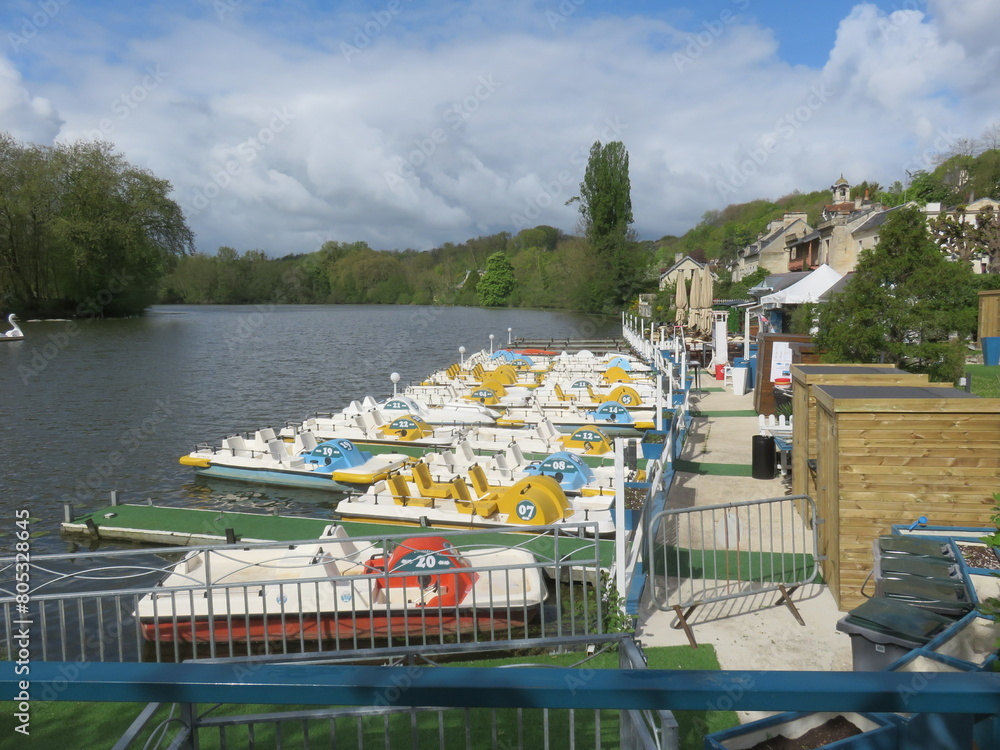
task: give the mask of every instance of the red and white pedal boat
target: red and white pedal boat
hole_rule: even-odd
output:
[[[157,590],[141,598],[135,612],[146,640],[230,643],[293,639],[310,640],[435,635],[520,627],[534,619],[546,597],[546,585],[532,553],[516,548],[472,546],[461,551],[440,536],[411,537],[395,546],[387,556],[375,545],[350,539],[341,526],[330,526],[316,543],[286,547],[227,548],[194,552],[183,558],[157,586]]]

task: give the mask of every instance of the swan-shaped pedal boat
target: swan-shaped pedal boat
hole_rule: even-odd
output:
[[[12,327],[11,329],[1,334],[0,335],[0,341],[13,341],[22,340],[24,337],[23,331],[18,327],[16,314],[11,313],[8,317],[8,322]]]

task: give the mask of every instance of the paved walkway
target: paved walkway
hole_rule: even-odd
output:
[[[776,603],[779,597],[775,592],[702,606],[688,618],[698,643],[714,645],[723,670],[852,670],[850,637],[835,630],[836,623],[845,614],[838,611],[826,586],[812,583],[795,591],[792,598],[806,625],[800,625],[787,607]],[[779,497],[790,494],[790,487],[780,476],[768,481],[751,478],[752,437],[758,433],[758,421],[753,408],[753,395],[734,396],[730,387],[721,391],[722,382],[712,379],[706,370],[701,373],[702,391],[691,394],[692,412],[707,415],[695,418],[667,500],[667,508],[687,507]],[[671,627],[678,622],[673,612],[660,611],[650,606],[649,585],[640,612],[637,635],[646,646],[683,645],[689,643],[683,629]],[[702,474],[698,469],[714,471]]]

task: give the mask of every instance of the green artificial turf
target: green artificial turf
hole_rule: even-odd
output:
[[[680,575],[686,578],[726,580],[740,580],[785,583],[794,583],[807,580],[814,575],[817,582],[822,580],[812,555],[801,553],[784,553],[685,549],[668,546],[658,548],[652,567],[658,575],[663,575],[665,566],[667,575]]]
[[[728,476],[737,476],[748,477],[752,476],[752,464],[715,463],[699,462],[678,459],[673,462],[674,471],[693,473],[701,475]]]
[[[499,747],[543,747],[546,731],[550,746],[560,746],[572,735],[578,747],[617,747],[619,723],[616,710],[552,710],[546,720],[541,709],[472,709],[418,715],[414,728],[408,712],[388,719],[379,715],[361,720],[339,720],[333,730],[329,720],[298,721],[255,726],[251,732],[258,747],[306,747],[317,747],[335,745],[338,749],[383,747],[388,733],[391,747],[409,747],[414,732],[436,748],[441,735],[447,748],[466,748],[468,730],[472,747],[492,747],[494,733]],[[32,701],[30,736],[15,746],[26,748],[83,747],[93,750],[111,748],[145,706],[141,703],[80,703]],[[689,646],[645,648],[649,669],[719,670],[718,660],[711,644],[693,650]],[[704,735],[734,726],[739,722],[734,711],[706,711],[675,712],[683,750],[701,750]],[[458,666],[480,666],[497,667],[514,663],[562,667],[577,665],[586,656],[582,653],[546,654],[453,663]],[[226,727],[223,741],[218,730],[204,730],[199,734],[200,748],[250,747],[250,729],[245,726]],[[293,710],[297,707],[256,705],[221,705],[214,708],[200,703],[198,713],[219,716],[235,716]],[[177,728],[169,719],[177,716],[175,707],[163,706],[134,747],[142,747],[153,732],[172,738]],[[592,669],[618,669],[618,652],[603,653],[579,665],[581,680],[595,679]],[[5,738],[13,736],[14,703],[5,700],[0,703],[0,731]]]

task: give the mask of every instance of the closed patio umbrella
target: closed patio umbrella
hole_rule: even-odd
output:
[[[683,325],[687,319],[688,297],[686,285],[686,281],[684,275],[679,273],[677,279],[676,285],[675,300],[676,314],[675,318],[676,322]]]
[[[711,334],[713,323],[712,309],[714,293],[714,280],[713,280],[711,271],[707,266],[703,269],[702,284],[703,282],[702,297],[702,305],[704,309],[704,328],[705,332]]]

